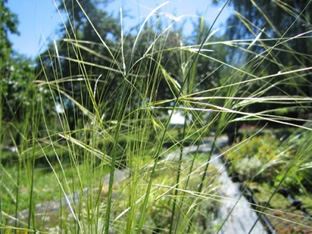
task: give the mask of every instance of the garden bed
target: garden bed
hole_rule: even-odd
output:
[[[309,161],[309,154],[305,154],[308,148],[303,149],[300,145],[310,137],[310,134],[306,134],[296,132],[290,135],[287,140],[278,138],[277,135],[280,136],[281,132],[276,135],[271,133],[267,133],[253,137],[249,139],[245,138],[241,143],[234,148],[223,159],[233,180],[241,184],[241,189],[245,196],[252,203],[254,208],[260,212],[260,219],[267,228],[269,232],[286,233],[312,233],[311,206],[312,208],[311,192],[309,184],[309,172],[305,166]]]

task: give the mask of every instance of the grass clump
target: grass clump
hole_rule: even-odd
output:
[[[29,83],[30,87],[24,95],[29,105],[16,105],[0,97],[1,107],[12,110],[9,115],[1,110],[0,136],[5,144],[15,149],[15,153],[1,155],[1,181],[10,181],[0,184],[6,192],[1,194],[0,219],[0,230],[43,231],[82,233],[192,233],[220,231],[224,226],[212,226],[217,216],[218,202],[222,198],[218,192],[218,168],[214,168],[210,163],[219,146],[218,141],[225,131],[234,142],[234,137],[242,123],[297,128],[305,132],[304,139],[310,140],[311,126],[301,124],[308,119],[298,116],[292,116],[294,109],[303,116],[310,111],[311,99],[305,86],[311,88],[309,78],[311,68],[303,61],[309,61],[310,56],[291,47],[303,35],[308,36],[308,32],[300,32],[293,36],[278,31],[267,16],[254,1],[248,2],[271,28],[267,31],[247,20],[242,13],[237,12],[236,16],[252,36],[238,40],[216,35],[214,29],[217,17],[209,27],[202,17],[198,17],[194,38],[184,39],[183,28],[174,20],[163,25],[160,14],[166,2],[152,10],[135,32],[125,32],[123,25],[123,10],[118,20],[98,6],[96,1],[85,1],[59,1],[58,10],[66,15],[60,40],[50,43],[47,49],[37,59],[37,66]],[[281,142],[274,135],[265,135],[246,138],[218,156],[230,161],[230,169],[240,175],[242,180],[258,182],[269,179],[271,188],[263,186],[268,204],[274,204],[277,191],[285,184],[295,184],[288,179],[300,182],[303,191],[308,191],[311,146],[303,140],[296,141],[295,146]],[[56,212],[43,212],[44,216],[51,217],[50,225],[37,218],[41,214],[35,205],[52,200],[58,205]],[[298,12],[278,2],[273,3],[295,16],[294,23],[300,20],[305,22],[307,18],[302,16],[304,9]],[[177,113],[182,119],[177,124],[171,121]],[[1,88],[13,88],[13,84],[1,83]],[[206,146],[204,154],[199,156],[200,146]],[[25,209],[26,219],[20,218],[20,212]],[[218,17],[229,2],[224,1]],[[289,56],[297,62],[289,65]],[[281,54],[287,56],[288,60],[284,60]],[[278,37],[270,36],[273,31]],[[190,155],[190,148],[195,155]],[[271,214],[264,209],[264,214]]]

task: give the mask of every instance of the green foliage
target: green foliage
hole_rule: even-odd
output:
[[[309,57],[292,44],[285,35],[273,35],[279,39],[266,40],[273,29],[263,32],[267,37],[239,41],[214,35],[212,26],[208,26],[202,18],[195,24],[197,28],[191,38],[184,38],[182,26],[173,21],[168,25],[162,23],[156,8],[151,17],[145,20],[143,25],[129,32],[124,31],[119,21],[106,11],[107,1],[102,4],[96,0],[69,1],[58,1],[60,11],[68,15],[60,40],[51,42],[47,50],[37,58],[35,69],[28,60],[6,52],[5,63],[0,64],[5,78],[1,80],[1,124],[0,135],[5,145],[14,146],[11,156],[16,165],[9,164],[1,168],[1,179],[9,179],[13,184],[1,184],[6,191],[3,201],[7,204],[0,209],[0,214],[8,212],[4,224],[8,226],[18,226],[17,219],[14,224],[8,221],[12,215],[18,218],[19,211],[24,208],[28,209],[27,223],[22,225],[35,232],[47,228],[38,224],[35,204],[56,197],[55,202],[64,204],[58,211],[59,219],[53,221],[54,229],[63,232],[109,233],[114,232],[128,233],[185,232],[198,233],[213,228],[213,219],[221,194],[217,194],[219,172],[209,164],[217,147],[216,142],[223,131],[234,134],[241,123],[249,121],[260,124],[271,122],[283,128],[288,125],[310,131],[312,127],[299,125],[303,120],[287,115],[294,110],[310,110],[311,99],[305,89],[299,85],[307,83],[310,68],[302,61],[311,61]],[[284,145],[270,133],[241,142],[238,146],[230,146],[225,157],[231,162],[231,170],[238,173],[244,180],[266,180],[278,185],[284,181],[290,184],[300,181],[303,189],[311,182],[310,167],[311,135],[304,135],[304,139]],[[253,1],[247,3],[243,4],[242,9],[252,3],[259,13],[257,30],[267,22],[266,13],[260,12]],[[169,121],[176,112],[187,119],[179,126],[172,126]],[[195,148],[199,151],[205,148],[205,155],[199,158],[191,153]],[[283,53],[290,58],[300,56],[299,61],[292,63],[282,58]],[[288,8],[299,17],[298,22],[307,22],[297,10]],[[40,195],[40,189],[45,188],[44,180],[52,185]],[[80,196],[77,203],[69,195],[77,192]],[[268,200],[277,191],[267,188]],[[240,19],[243,25],[250,24],[240,13]],[[46,172],[39,171],[43,165],[48,168]],[[275,1],[268,4],[265,8],[281,2]],[[167,160],[171,153],[175,155],[173,160]],[[10,153],[5,152],[5,160],[9,159]],[[201,142],[211,142],[201,146],[197,147]],[[15,28],[8,24],[12,33]],[[60,111],[54,111],[56,106],[60,107]],[[222,225],[214,228],[221,229]]]
[[[239,174],[243,180],[247,180],[260,181],[266,179],[270,179],[274,178],[280,169],[280,163],[279,158],[283,157],[286,152],[282,152],[279,147],[280,143],[272,134],[267,134],[262,136],[256,136],[244,143],[235,150],[232,151],[227,154],[226,157],[230,162],[230,170],[234,172]]]
[[[284,144],[284,147],[290,148],[290,152],[284,162],[286,166],[290,162],[293,164],[283,184],[286,187],[296,190],[300,188],[304,190],[309,190],[308,188],[312,185],[312,181],[311,162],[311,156],[310,152],[311,148],[309,143],[312,139],[311,132],[306,132],[301,130],[297,130],[292,134]],[[276,177],[276,183],[282,180],[282,173]],[[307,124],[304,126],[308,126],[311,124]]]
[[[0,20],[0,73],[2,77],[3,78],[8,80],[8,76],[11,68],[11,52],[12,54],[11,42],[9,41],[8,34],[12,33],[13,34],[18,34],[17,27],[17,16],[10,11],[6,6],[7,1],[5,0],[1,0],[0,3],[0,13],[1,11]],[[3,79],[0,82],[1,91],[2,91],[3,83]]]
[[[35,90],[34,77],[34,68],[30,66],[30,61],[20,56],[16,56],[18,57],[13,57],[10,66],[10,72],[7,77],[4,77],[3,81],[2,93],[4,101],[4,105],[3,106],[5,115],[3,117],[4,120],[10,120],[15,119],[20,121],[23,117],[26,108],[30,106],[33,99],[31,98],[36,98]]]
[[[228,30],[225,35],[229,40],[238,40],[230,43],[228,53],[236,55],[234,56],[228,56],[228,61],[235,61],[245,66],[243,67],[250,67],[250,73],[259,76],[265,76],[274,73],[280,74],[278,83],[271,79],[255,82],[252,87],[247,88],[243,96],[251,96],[252,91],[261,93],[264,88],[266,95],[290,95],[294,96],[303,95],[311,96],[312,85],[311,87],[312,78],[310,73],[294,73],[295,79],[290,75],[282,73],[310,66],[312,47],[310,42],[311,36],[311,5],[309,1],[294,1],[290,0],[276,1],[266,0],[268,1],[253,1],[236,0],[229,2],[236,12],[227,19]],[[274,109],[280,109],[287,108],[289,112],[278,112],[279,116],[297,118],[309,112],[309,106],[303,105],[297,105],[293,106],[289,103],[278,104],[274,102],[268,103],[256,103],[249,106],[247,111],[254,112],[264,111],[268,113],[274,113]]]
[[[12,45],[8,38],[8,36],[10,33],[14,34],[18,34],[17,25],[18,23],[17,16],[11,12],[7,6],[6,7],[7,0],[1,0],[0,3],[0,13],[1,11],[0,20],[0,51],[1,65],[0,70],[5,69],[1,66],[4,66],[8,59],[9,55],[11,52],[11,47]]]
[[[12,121],[21,122],[25,116],[26,110],[35,102],[39,102],[42,98],[46,104],[45,106],[47,113],[51,113],[53,108],[52,100],[46,96],[47,90],[38,87],[35,82],[36,78],[35,71],[35,67],[32,61],[24,56],[16,53],[12,49],[12,45],[8,37],[9,34],[18,34],[17,26],[18,24],[17,16],[10,11],[6,6],[6,0],[1,0],[0,4],[1,12],[1,26],[0,31],[1,35],[0,46],[0,70],[1,78],[0,82],[2,101],[2,120],[5,121],[11,120]]]

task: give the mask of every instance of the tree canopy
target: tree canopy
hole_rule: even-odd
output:
[[[302,68],[310,67],[312,60],[311,54],[312,48],[310,41],[312,25],[311,24],[312,8],[311,1],[293,1],[289,0],[281,1],[273,1],[269,0],[263,1],[254,0],[250,1],[235,0],[230,2],[234,10],[234,14],[228,18],[226,35],[227,39],[232,41],[231,47],[227,52],[236,55],[231,57],[231,61],[245,69],[250,73],[259,76],[266,76],[272,74],[279,74],[277,83],[275,78],[265,80],[265,82],[258,82],[249,87],[245,93],[246,96],[255,91],[264,93],[260,90],[266,90],[265,95],[269,95],[276,96],[281,95],[304,96],[311,96],[312,86],[312,79],[311,74],[300,72]],[[249,107],[253,112],[262,111],[267,111],[284,107],[288,108],[288,115],[294,117],[310,111],[308,107],[298,105],[295,107],[284,103],[283,106],[275,104],[255,104]],[[298,73],[292,73],[288,75],[282,73],[298,70]]]

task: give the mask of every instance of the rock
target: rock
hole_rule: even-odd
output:
[[[302,203],[302,201],[300,200],[296,200],[296,199],[292,201],[291,205],[297,209],[301,209]]]
[[[278,191],[278,193],[282,194],[283,196],[287,198],[287,197],[289,194],[289,190],[286,188],[280,188]]]

